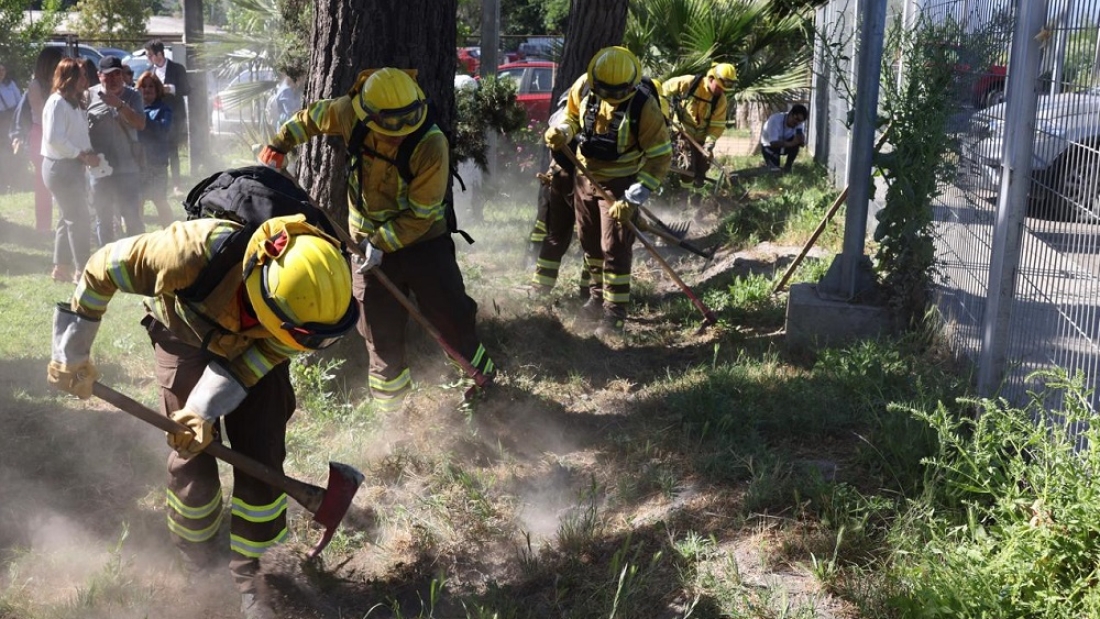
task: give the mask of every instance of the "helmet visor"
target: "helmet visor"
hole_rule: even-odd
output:
[[[343,317],[336,324],[313,323],[296,324],[273,299],[268,288],[266,274],[267,264],[262,267],[264,271],[259,279],[264,303],[271,312],[282,321],[281,328],[296,342],[303,347],[312,350],[321,350],[335,343],[355,325],[358,319],[359,312],[358,305],[354,297],[350,299],[349,306]]]
[[[592,89],[594,93],[602,99],[610,101],[620,101],[627,98],[633,91],[635,87],[633,83],[627,83],[612,85],[596,80]]]
[[[716,78],[719,84],[723,90],[729,90],[733,88],[734,84],[733,80],[721,78]]]
[[[406,127],[416,127],[422,120],[426,112],[426,107],[423,100],[418,100],[405,107],[392,110],[374,110],[366,107],[368,121],[375,123],[383,130],[397,132]]]

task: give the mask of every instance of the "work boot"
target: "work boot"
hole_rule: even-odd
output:
[[[625,325],[625,316],[621,316],[618,312],[610,311],[605,311],[600,319],[594,334],[600,337],[621,337],[624,331]]]
[[[601,319],[604,312],[602,300],[591,296],[581,307],[578,319],[585,322],[595,322]]]
[[[244,619],[277,619],[277,618],[272,608],[258,596],[254,593],[245,593],[241,595],[241,614]]]

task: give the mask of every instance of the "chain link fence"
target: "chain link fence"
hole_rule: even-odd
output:
[[[957,146],[954,176],[942,188],[934,210],[937,254],[936,301],[945,330],[958,357],[971,361],[981,394],[1002,396],[1018,406],[1026,402],[1029,391],[1041,390],[1042,380],[1028,377],[1036,370],[1060,368],[1072,375],[1082,373],[1090,389],[1100,376],[1100,65],[1100,0],[914,0],[890,3],[891,24],[913,25],[924,18],[935,24],[949,24],[957,39],[942,41],[954,63],[956,106],[947,130]],[[839,187],[847,182],[849,131],[845,123],[851,99],[844,86],[852,82],[851,67],[824,58],[838,54],[855,59],[860,4],[854,0],[835,0],[817,11],[819,42],[815,61],[814,126],[816,159],[826,165]],[[1089,403],[1096,411],[1098,402],[1094,394]]]

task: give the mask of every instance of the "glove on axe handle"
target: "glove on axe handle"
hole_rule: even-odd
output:
[[[272,468],[215,441],[210,443],[203,451],[225,462],[274,487],[284,490],[300,504],[312,513],[319,507],[324,493],[323,489],[290,478]],[[190,431],[187,427],[145,406],[139,402],[97,381],[93,386],[93,395],[111,404],[125,412],[167,432]]]
[[[668,263],[659,253],[648,238],[641,233],[633,222],[629,221],[625,224],[642,243],[666,273],[704,316],[704,321],[696,333],[702,332],[708,326],[717,322],[717,317],[693,292],[676,273]],[[564,154],[573,162],[576,167],[588,180],[605,201],[609,203],[615,202],[615,198],[602,186],[597,183],[585,165],[581,163],[575,155],[567,149],[561,149]]]
[[[314,516],[316,521],[327,528],[321,542],[309,553],[312,558],[327,544],[350,504],[355,492],[365,477],[351,466],[330,462],[330,477],[328,490],[292,478],[273,468],[215,441],[210,443],[203,451],[257,479],[286,493]],[[145,406],[139,402],[97,381],[93,386],[93,395],[111,404],[121,410],[166,432],[176,432],[189,429],[185,426]]]

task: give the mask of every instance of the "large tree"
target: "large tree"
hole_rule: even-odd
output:
[[[558,97],[582,74],[586,72],[588,64],[594,54],[603,47],[621,44],[625,30],[629,0],[574,0],[570,11],[562,55],[554,85],[552,101],[557,101]]]
[[[411,68],[419,71],[418,83],[433,102],[443,123],[451,124],[454,117],[454,91],[457,0],[318,0],[316,4],[308,77],[305,87],[305,101],[334,97],[347,93],[361,69],[384,67]],[[300,148],[299,178],[321,205],[330,206],[342,221],[347,212],[344,145],[340,139],[314,140]]]

